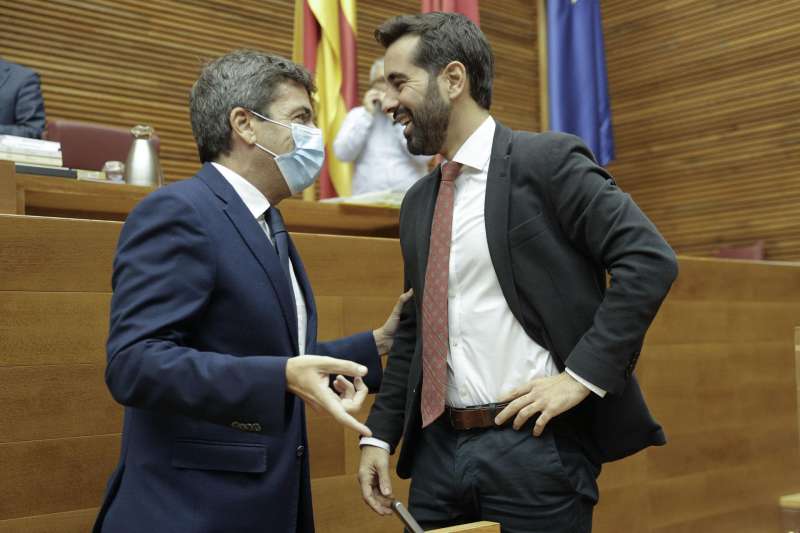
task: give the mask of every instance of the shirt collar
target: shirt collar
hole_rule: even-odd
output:
[[[483,171],[487,168],[491,155],[492,146],[496,125],[493,118],[489,116],[485,120],[468,138],[457,151],[452,160],[465,166],[479,171]]]
[[[216,162],[211,163],[233,188],[248,209],[256,219],[263,215],[269,209],[270,204],[266,197],[251,183],[236,172],[225,166]]]

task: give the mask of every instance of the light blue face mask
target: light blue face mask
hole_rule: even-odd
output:
[[[292,194],[297,194],[313,184],[320,173],[325,158],[323,138],[321,130],[317,128],[295,123],[288,125],[271,119],[254,111],[249,110],[250,113],[263,120],[291,129],[294,146],[293,150],[285,154],[277,154],[255,142],[255,146],[272,156],[275,160]]]

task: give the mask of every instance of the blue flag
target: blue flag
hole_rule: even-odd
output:
[[[614,148],[610,105],[599,0],[547,0],[546,14],[547,18],[548,76],[550,129],[574,134],[582,138],[594,153],[602,166],[614,159]]]

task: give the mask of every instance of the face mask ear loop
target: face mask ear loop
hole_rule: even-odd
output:
[[[293,128],[289,125],[287,125],[269,118],[255,111],[248,109],[249,112],[255,116],[263,120],[282,126],[291,130]],[[273,158],[277,158],[278,154],[275,153],[257,143],[255,143],[256,146],[273,157]]]
[[[291,129],[291,126],[288,125],[281,122],[276,121],[261,114],[255,111],[251,110],[248,109],[248,111],[257,117],[265,121],[266,121],[282,126],[286,128]]]
[[[273,158],[277,158],[278,156],[278,154],[276,154],[270,150],[264,147],[257,143],[254,143],[258,148],[272,156]]]

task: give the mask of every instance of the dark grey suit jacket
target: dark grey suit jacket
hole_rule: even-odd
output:
[[[39,75],[31,69],[0,59],[0,134],[5,134],[25,137],[40,138],[45,126],[45,115],[44,104],[40,88]]]
[[[590,442],[599,462],[616,460],[650,446],[666,443],[663,431],[649,413],[633,372],[646,332],[677,274],[677,262],[673,251],[631,198],[617,187],[610,175],[594,161],[592,154],[577,137],[554,133],[514,132],[498,123],[493,141],[485,203],[485,225],[492,264],[509,307],[530,337],[550,351],[561,371],[566,366],[585,379],[609,392],[603,400],[593,394],[563,418],[574,422]],[[405,306],[381,388],[367,422],[376,437],[389,443],[393,451],[402,437],[404,444],[397,470],[402,478],[410,475],[413,452],[420,431],[421,349],[421,311],[432,216],[440,179],[439,168],[415,184],[406,195],[400,215],[400,235],[405,271],[405,285],[414,289],[414,297]],[[611,276],[611,285],[606,289],[606,272]]]

